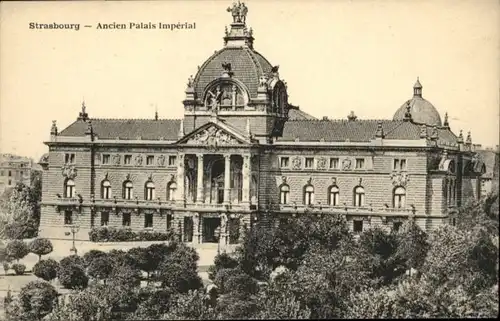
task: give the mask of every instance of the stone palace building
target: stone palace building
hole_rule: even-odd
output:
[[[456,134],[450,130],[447,114],[443,120],[436,108],[424,98],[420,81],[414,84],[412,97],[395,110],[393,119],[365,120],[357,118],[353,112],[343,120],[317,119],[288,102],[287,86],[273,65],[255,49],[252,29],[246,29],[246,9],[237,6],[232,8],[233,22],[224,37],[224,46],[205,61],[194,77],[190,77],[185,92],[183,119],[100,119],[90,118],[84,104],[75,122],[59,131],[54,120],[47,145],[50,151],[39,160],[44,170],[40,234],[45,237],[70,238],[70,225],[79,225],[78,238],[87,239],[90,228],[103,226],[128,227],[137,230],[172,231],[185,242],[201,243],[218,242],[222,245],[239,243],[245,229],[266,228],[301,215],[345,215],[353,232],[357,233],[373,225],[397,230],[404,220],[413,219],[425,230],[431,230],[442,224],[455,222],[456,208],[468,200],[480,197],[479,179],[485,168],[475,152],[470,135]]]

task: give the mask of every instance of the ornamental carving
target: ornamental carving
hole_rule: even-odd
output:
[[[351,159],[347,158],[342,161],[342,169],[345,170],[350,170],[352,166],[352,162]]]
[[[114,165],[118,165],[120,164],[121,156],[119,154],[115,154],[114,156],[113,154],[112,161]]]
[[[165,164],[165,157],[164,155],[160,155],[157,159],[157,162],[158,166],[164,166]]]
[[[292,160],[292,169],[301,169],[302,165],[302,159],[299,157],[294,157]]]
[[[140,166],[141,166],[143,162],[143,158],[142,155],[137,155],[135,158],[135,165]]]
[[[67,164],[62,167],[62,175],[67,178],[70,179],[74,179],[77,175],[77,170],[74,165],[69,165]]]
[[[212,126],[198,133],[193,137],[187,141],[187,144],[205,145],[209,148],[216,149],[220,146],[225,145],[234,145],[239,144],[238,140],[228,134],[222,130],[214,126]]]
[[[325,170],[327,167],[327,159],[323,157],[322,157],[317,160],[317,169],[321,170]]]
[[[390,177],[394,186],[399,186],[406,187],[407,184],[409,180],[409,175],[405,173],[392,173]]]

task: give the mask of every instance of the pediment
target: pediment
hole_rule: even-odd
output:
[[[204,146],[209,147],[231,146],[246,145],[252,143],[248,138],[230,129],[215,123],[208,123],[190,133],[178,141],[177,144],[184,145]]]

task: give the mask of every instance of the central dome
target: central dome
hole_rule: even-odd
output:
[[[247,87],[250,97],[253,98],[257,96],[257,90],[259,86],[260,77],[267,75],[271,72],[272,67],[266,58],[249,46],[234,46],[227,44],[224,48],[214,53],[200,68],[194,79],[193,85],[196,97],[201,98],[207,85],[217,78],[221,76],[221,64],[229,63],[231,66],[232,77],[238,79]]]
[[[441,127],[442,123],[439,113],[435,107],[428,101],[422,97],[422,86],[417,77],[417,81],[414,86],[414,94],[413,98],[404,103],[396,112],[394,115],[393,120],[399,121],[400,120],[404,120],[408,117],[407,113],[411,114],[411,120],[416,123],[425,124],[430,126],[434,126]],[[408,111],[408,106],[410,107]]]

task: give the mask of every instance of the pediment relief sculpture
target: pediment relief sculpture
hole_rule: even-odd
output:
[[[187,142],[187,144],[201,145],[205,145],[209,147],[214,147],[226,145],[237,145],[241,143],[231,135],[219,128],[214,126],[212,126],[196,134],[191,138]]]
[[[225,82],[220,82],[212,86],[207,90],[205,94],[204,105],[208,111],[209,110],[230,109],[237,106],[241,107],[246,105],[248,99],[246,94],[235,82],[227,81],[223,81]]]

